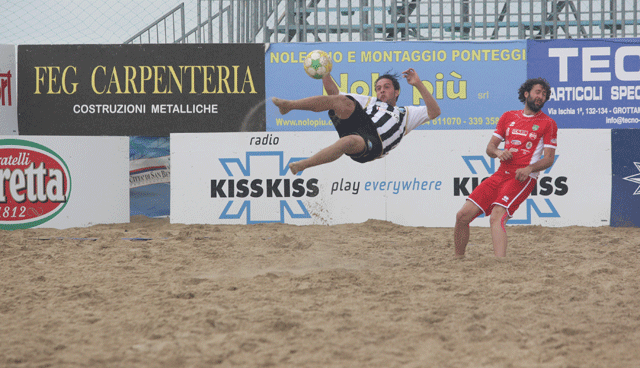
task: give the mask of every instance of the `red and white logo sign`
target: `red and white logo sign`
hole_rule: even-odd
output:
[[[12,75],[10,70],[5,73],[0,73],[0,106],[12,106],[11,85],[11,79]]]
[[[527,136],[529,132],[525,130],[517,129],[512,129],[511,133],[515,135],[524,136],[526,137]]]
[[[0,187],[0,229],[9,230],[30,228],[45,223],[61,212],[68,202],[71,191],[71,178],[67,165],[59,155],[47,147],[30,141],[15,139],[0,140],[0,179],[2,183]]]

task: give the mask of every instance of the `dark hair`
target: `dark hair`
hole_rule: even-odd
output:
[[[531,78],[526,81],[520,86],[519,91],[519,100],[524,103],[526,99],[524,95],[525,92],[530,92],[535,85],[541,85],[546,91],[546,98],[545,102],[549,100],[551,92],[551,88],[548,82],[543,78]]]
[[[374,84],[377,84],[379,80],[383,79],[387,79],[391,80],[395,90],[400,90],[400,85],[398,80],[400,76],[397,73],[391,74],[390,70],[385,73],[377,78]]]
[[[378,81],[382,79],[387,79],[391,80],[392,83],[395,91],[400,91],[400,85],[398,79],[400,77],[399,74],[395,73],[391,74],[391,71],[387,71],[382,75],[377,78],[374,84],[375,85],[377,85]],[[399,92],[396,98],[396,103],[399,97]]]

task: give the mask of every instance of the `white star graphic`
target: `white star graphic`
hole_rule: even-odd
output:
[[[640,173],[636,174],[623,178],[625,180],[633,182],[640,185],[640,177]],[[636,190],[633,195],[640,195],[640,186],[636,189]],[[638,170],[640,172],[640,162],[634,162],[635,165]]]

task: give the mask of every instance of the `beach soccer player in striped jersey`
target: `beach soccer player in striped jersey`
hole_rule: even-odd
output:
[[[338,86],[329,73],[321,79],[327,95],[314,96],[297,100],[286,100],[274,97],[271,101],[278,107],[281,114],[285,114],[292,110],[302,110],[318,112],[327,111],[339,136],[337,141],[308,158],[289,164],[290,171],[294,174],[311,167],[335,161],[345,154],[360,163],[366,163],[384,156],[399,144],[402,138],[416,127],[440,115],[439,105],[420,79],[416,71],[412,67],[401,74],[407,82],[418,90],[426,105],[419,106],[396,106],[400,91],[398,76],[389,73],[379,76],[375,83],[376,97],[340,92]]]
[[[522,84],[518,91],[520,101],[524,103],[524,109],[505,112],[500,118],[486,149],[487,156],[501,160],[498,170],[473,190],[456,216],[454,233],[455,257],[464,257],[470,234],[469,224],[482,213],[490,218],[490,224],[494,253],[498,257],[506,256],[507,243],[506,222],[531,193],[536,183],[539,172],[553,166],[557,144],[557,126],[555,121],[541,111],[551,92],[548,82],[541,78],[532,78]],[[498,149],[499,144],[504,141],[504,149]]]

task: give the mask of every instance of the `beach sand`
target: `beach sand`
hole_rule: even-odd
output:
[[[0,367],[493,367],[640,367],[640,228],[508,226],[509,244],[506,259],[494,258],[488,227],[473,227],[465,259],[453,258],[453,228],[408,227],[374,219],[360,224],[299,226],[282,224],[235,225],[172,225],[169,220],[134,216],[130,223],[67,229],[32,229],[0,232]]]

